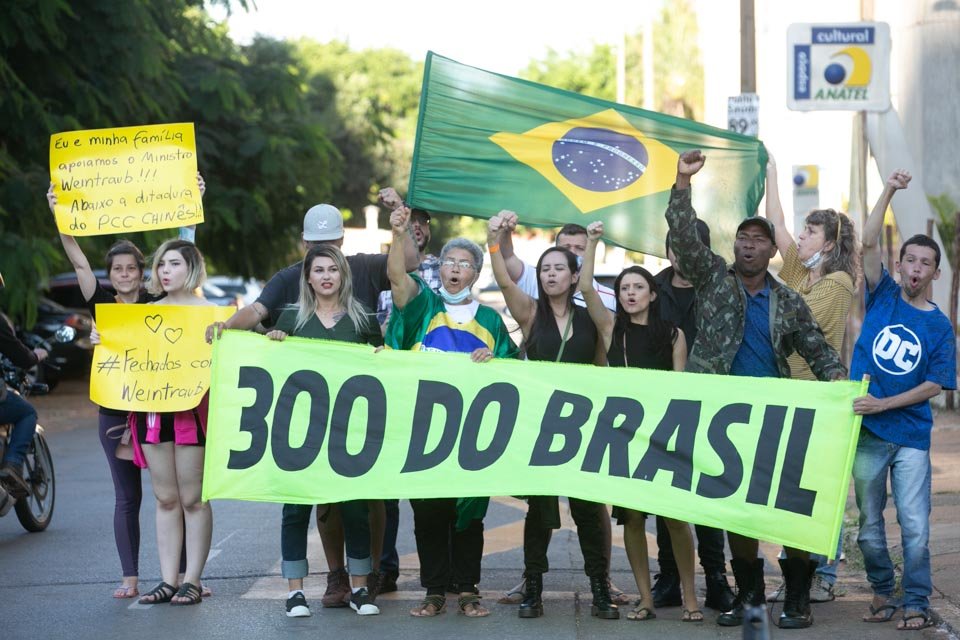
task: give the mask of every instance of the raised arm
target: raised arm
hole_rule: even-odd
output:
[[[524,292],[518,287],[509,270],[503,254],[503,242],[505,237],[509,238],[516,223],[516,214],[509,211],[502,211],[488,221],[488,244],[493,272],[497,283],[501,290],[510,313],[520,326],[524,337],[528,335],[536,309],[535,300]]]
[[[605,353],[609,350],[612,338],[615,317],[613,312],[606,308],[593,284],[594,269],[597,247],[602,236],[604,227],[602,222],[597,221],[590,224],[587,228],[588,236],[586,250],[581,268],[578,286],[586,304],[588,312],[602,339]],[[614,292],[616,296],[619,292]]]
[[[89,301],[93,296],[96,289],[96,279],[88,260],[74,237],[60,233],[60,239],[66,254],[74,269],[77,277],[81,292],[85,301]],[[54,214],[57,198],[52,182],[47,193],[47,198],[50,211]]]
[[[696,215],[691,202],[690,178],[704,166],[705,156],[698,150],[684,152],[678,159],[678,167],[676,181],[671,193],[665,216],[669,226],[671,246],[681,270],[690,282],[698,287],[704,282],[718,269],[725,269],[725,264],[722,258],[712,252],[700,239],[696,229]]]
[[[501,226],[506,229],[504,233],[500,235],[499,246],[500,253],[504,261],[508,273],[513,282],[518,282],[522,275],[524,270],[524,265],[522,260],[515,255],[512,240],[512,235],[518,221],[517,215],[511,211],[501,211],[498,215],[501,221]]]
[[[406,207],[406,205],[395,189],[390,186],[380,190],[378,194],[378,202],[390,211],[394,211],[401,207]],[[415,271],[419,268],[420,262],[419,252],[415,242],[409,242],[404,245],[404,267],[407,273]]]
[[[415,260],[413,267],[409,268],[408,255],[411,249],[416,253],[416,247],[409,231],[409,225],[410,209],[402,205],[391,213],[390,222],[393,234],[393,238],[388,255],[387,266],[388,276],[390,280],[393,302],[398,309],[403,309],[419,292],[419,288],[415,280],[408,275],[410,271],[415,270],[418,265]]]
[[[885,213],[896,191],[900,189],[906,189],[912,178],[910,173],[901,169],[896,169],[888,179],[885,188],[864,225],[862,237],[862,263],[865,279],[869,290],[873,290],[879,282],[882,270],[880,239]]]
[[[770,154],[768,158],[766,177],[766,199],[765,216],[774,226],[777,246],[782,255],[786,255],[787,248],[795,242],[791,234],[787,231],[784,214],[779,196],[777,168],[774,157]]]

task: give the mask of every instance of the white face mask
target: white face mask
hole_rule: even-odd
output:
[[[822,261],[823,257],[823,253],[821,249],[820,251],[818,251],[808,259],[801,261],[805,268],[810,269],[816,268]]]
[[[450,294],[442,285],[438,291],[445,303],[452,304],[458,304],[462,302],[472,294],[469,286],[464,287],[458,294]]]

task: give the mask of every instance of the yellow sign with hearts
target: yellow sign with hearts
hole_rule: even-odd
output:
[[[112,304],[97,305],[96,316],[101,343],[95,348],[90,377],[90,399],[98,405],[112,409],[132,411],[169,412],[184,411],[197,406],[209,388],[212,347],[204,339],[205,328],[213,322],[226,320],[234,311],[233,307]]]

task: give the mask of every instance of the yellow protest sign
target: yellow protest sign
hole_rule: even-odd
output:
[[[211,322],[227,320],[234,311],[233,307],[114,304],[98,304],[96,311],[97,325],[101,341],[94,352],[90,381],[90,399],[98,405],[118,410],[168,412],[183,411],[197,406],[209,388],[212,347],[205,342],[204,331]]]
[[[50,141],[50,173],[57,199],[55,214],[59,232],[75,236],[99,235],[187,226],[203,222],[203,209],[196,176],[197,170],[195,133],[192,122],[66,132],[53,135]]]

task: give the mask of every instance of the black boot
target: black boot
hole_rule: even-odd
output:
[[[730,611],[734,605],[735,596],[728,583],[726,575],[721,570],[708,571],[705,576],[706,584],[706,593],[705,606],[721,612]]]
[[[591,607],[591,615],[604,619],[619,619],[620,616],[618,606],[612,602],[609,592],[607,575],[590,577],[590,582],[593,599]]]
[[[814,623],[810,603],[810,586],[818,563],[798,558],[789,558],[779,560],[784,577],[785,587],[784,608],[779,618],[779,627],[785,629],[800,629],[809,627]]]
[[[542,600],[543,582],[542,574],[535,574],[531,573],[525,575],[525,585],[524,600],[519,604],[518,615],[521,618],[536,618],[543,615],[543,604]]]
[[[663,572],[656,574],[652,592],[654,607],[658,608],[682,606],[682,601],[680,580],[678,574],[674,572]]]
[[[748,607],[764,606],[765,602],[763,567],[763,561],[761,557],[754,560],[745,560],[733,558],[731,563],[737,588],[737,593],[731,609],[718,616],[717,623],[722,626],[739,626],[743,624],[744,609]]]

